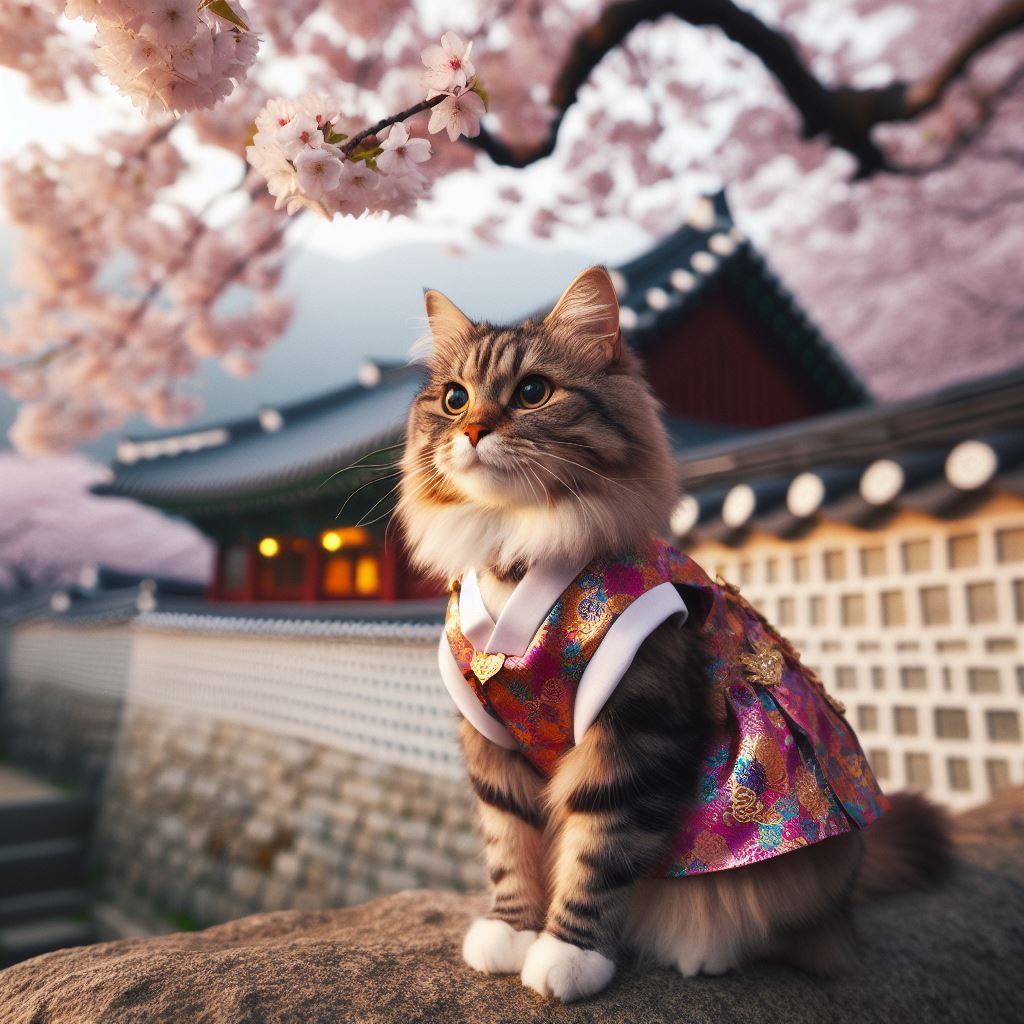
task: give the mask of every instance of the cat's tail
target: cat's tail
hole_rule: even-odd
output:
[[[890,796],[890,810],[864,830],[864,853],[853,896],[858,899],[922,887],[940,881],[950,874],[953,864],[953,848],[950,819],[944,810],[917,793],[901,792]]]

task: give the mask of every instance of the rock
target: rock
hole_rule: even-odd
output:
[[[824,981],[781,967],[760,964],[728,977],[686,980],[672,971],[622,972],[607,991],[592,1001],[567,1007],[543,1002],[514,978],[494,978],[475,973],[462,963],[459,951],[466,922],[481,909],[481,897],[426,891],[407,892],[348,909],[323,912],[278,912],[249,917],[200,932],[121,941],[51,953],[0,972],[0,1020],[7,1024],[260,1024],[338,1024],[342,1022],[531,1022],[642,1024],[757,1022],[761,1024],[956,1022],[1024,1020],[1024,1000],[1016,966],[1024,962],[1024,881],[964,863],[949,882],[928,892],[908,894],[862,908],[857,914],[863,949],[856,971],[842,980]]]
[[[982,806],[961,814],[955,820],[954,836],[962,854],[973,862],[995,870],[1014,874],[1024,879],[1024,787],[1015,787],[1004,791],[994,800]]]

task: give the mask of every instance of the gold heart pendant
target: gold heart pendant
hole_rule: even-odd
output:
[[[475,652],[471,661],[471,670],[482,686],[502,669],[505,661],[505,655],[501,653],[495,653]]]

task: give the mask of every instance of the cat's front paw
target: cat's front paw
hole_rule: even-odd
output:
[[[491,974],[515,974],[521,971],[528,951],[537,939],[537,932],[530,930],[517,931],[504,921],[486,918],[477,918],[472,923],[465,937],[462,951],[465,962],[476,970]]]
[[[521,977],[523,984],[545,997],[551,996],[567,1003],[592,996],[606,987],[613,977],[615,970],[615,963],[595,950],[586,950],[561,940],[549,933],[543,933],[530,947],[522,968]]]

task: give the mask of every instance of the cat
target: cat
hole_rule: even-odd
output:
[[[524,985],[567,1003],[602,991],[625,958],[677,968],[684,976],[724,973],[758,956],[779,957],[820,972],[840,969],[851,949],[848,904],[858,894],[939,877],[950,855],[945,822],[939,809],[912,794],[894,795],[889,812],[865,829],[848,828],[829,839],[745,866],[666,878],[663,869],[679,824],[695,804],[706,754],[725,713],[715,699],[708,638],[692,609],[699,585],[667,610],[626,663],[616,686],[591,709],[591,718],[543,772],[540,756],[506,741],[510,733],[471,699],[461,703],[460,739],[478,808],[492,892],[491,911],[470,925],[462,952],[470,967],[492,974],[520,974]],[[460,615],[472,614],[500,626],[506,612],[535,628],[576,568],[610,563],[617,552],[649,551],[656,562],[665,552],[651,541],[664,531],[679,492],[675,457],[639,360],[621,338],[616,292],[607,271],[595,266],[576,276],[547,317],[508,327],[473,322],[446,297],[431,290],[424,295],[431,338],[427,380],[410,407],[398,512],[415,563],[427,572],[453,580]],[[492,673],[511,673],[510,649],[456,666],[481,695]],[[731,608],[760,630],[763,620],[730,591],[720,591]],[[516,598],[547,575],[559,580],[540,602]],[[786,645],[764,622],[766,643]]]

